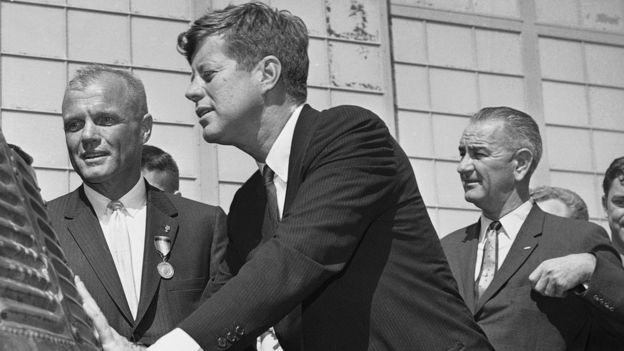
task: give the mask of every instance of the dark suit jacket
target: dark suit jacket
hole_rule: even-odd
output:
[[[624,272],[616,252],[611,246],[605,231],[599,226],[589,222],[573,220],[547,214],[535,204],[518,234],[502,266],[479,301],[475,301],[474,290],[476,253],[480,229],[479,222],[450,234],[441,240],[463,297],[480,325],[497,351],[514,350],[522,351],[535,350],[553,351],[562,350],[624,350]],[[545,297],[532,290],[528,277],[533,270],[545,260],[570,254],[593,252],[597,258],[597,265],[587,292],[582,297],[571,293],[565,298],[555,298]]]
[[[225,215],[221,209],[177,196],[167,194],[147,185],[146,233],[140,297],[136,322],[132,317],[110,253],[97,217],[86,196],[82,186],[70,193],[49,202],[48,207],[50,217],[68,261],[75,274],[79,275],[114,329],[131,340],[149,345],[165,333],[171,330],[198,306],[199,299],[210,278],[211,248],[222,247],[220,243],[213,245],[213,239],[227,240]],[[154,247],[154,238],[158,235],[170,236],[172,243],[169,261],[176,271],[171,280],[161,279],[155,267],[161,260]],[[166,233],[165,226],[171,229]]]
[[[207,351],[252,343],[259,334],[274,325],[284,350],[490,350],[489,345],[462,301],[419,192],[410,163],[381,120],[369,111],[354,106],[343,106],[320,112],[305,105],[295,128],[289,164],[287,191],[282,219],[276,231],[262,242],[261,230],[266,199],[260,173],[256,172],[235,195],[228,217],[230,243],[225,256],[233,276],[180,326]]]

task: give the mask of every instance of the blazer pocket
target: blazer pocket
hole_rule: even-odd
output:
[[[208,281],[208,277],[204,278],[201,278],[182,280],[174,282],[170,281],[167,289],[168,293],[168,299],[170,306],[170,310],[174,318],[174,323],[177,323],[185,318],[199,306],[199,302],[204,289]]]

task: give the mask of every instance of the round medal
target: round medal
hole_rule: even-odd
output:
[[[173,267],[170,263],[162,261],[164,262],[160,262],[157,266],[157,269],[159,273],[160,276],[165,279],[170,279],[172,278],[174,274],[174,269]]]

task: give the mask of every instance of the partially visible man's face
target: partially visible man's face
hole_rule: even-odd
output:
[[[148,170],[144,168],[141,172],[144,178],[153,186],[165,192],[177,195],[181,193],[174,186],[175,180],[171,178],[175,177],[169,172],[157,170]]]
[[[621,254],[624,254],[624,181],[617,178],[613,180],[607,195],[603,199],[603,206],[606,211],[613,241],[619,249]]]
[[[572,218],[574,211],[567,206],[564,202],[558,199],[554,198],[549,198],[551,199],[543,200],[538,202],[538,206],[544,211],[551,214],[567,218]]]
[[[505,205],[509,196],[515,189],[513,153],[506,149],[506,138],[502,121],[485,121],[470,124],[464,131],[459,144],[460,161],[457,167],[465,193],[465,199],[483,210],[486,214],[500,211]]]
[[[146,137],[146,128],[151,128],[151,122],[148,127],[141,116],[137,116],[137,109],[128,102],[129,91],[121,79],[109,74],[105,74],[82,90],[68,90],[65,95],[62,108],[62,113],[67,146],[72,166],[86,184],[92,185],[104,183],[122,187],[129,185],[133,186],[129,182],[136,182],[140,174],[141,154],[141,149]]]
[[[258,72],[246,70],[238,66],[237,61],[226,54],[225,41],[219,36],[209,36],[202,40],[191,62],[192,74],[191,82],[186,92],[186,97],[196,103],[196,113],[199,118],[199,122],[203,129],[203,137],[207,142],[240,146],[248,143],[248,138],[255,138],[259,127],[259,120],[263,107],[263,97],[258,85],[257,76]]]

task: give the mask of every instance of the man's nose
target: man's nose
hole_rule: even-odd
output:
[[[98,127],[89,119],[87,119],[83,127],[82,132],[82,141],[84,149],[89,149],[95,147],[99,142],[100,136],[98,131]]]
[[[185,92],[185,94],[186,98],[196,103],[202,99],[205,94],[205,93],[202,86],[195,80],[197,79],[193,79],[188,86]]]
[[[460,160],[457,166],[457,172],[461,174],[464,173],[470,172],[474,169],[473,168],[472,160],[468,154],[464,154],[466,155],[461,156]]]

